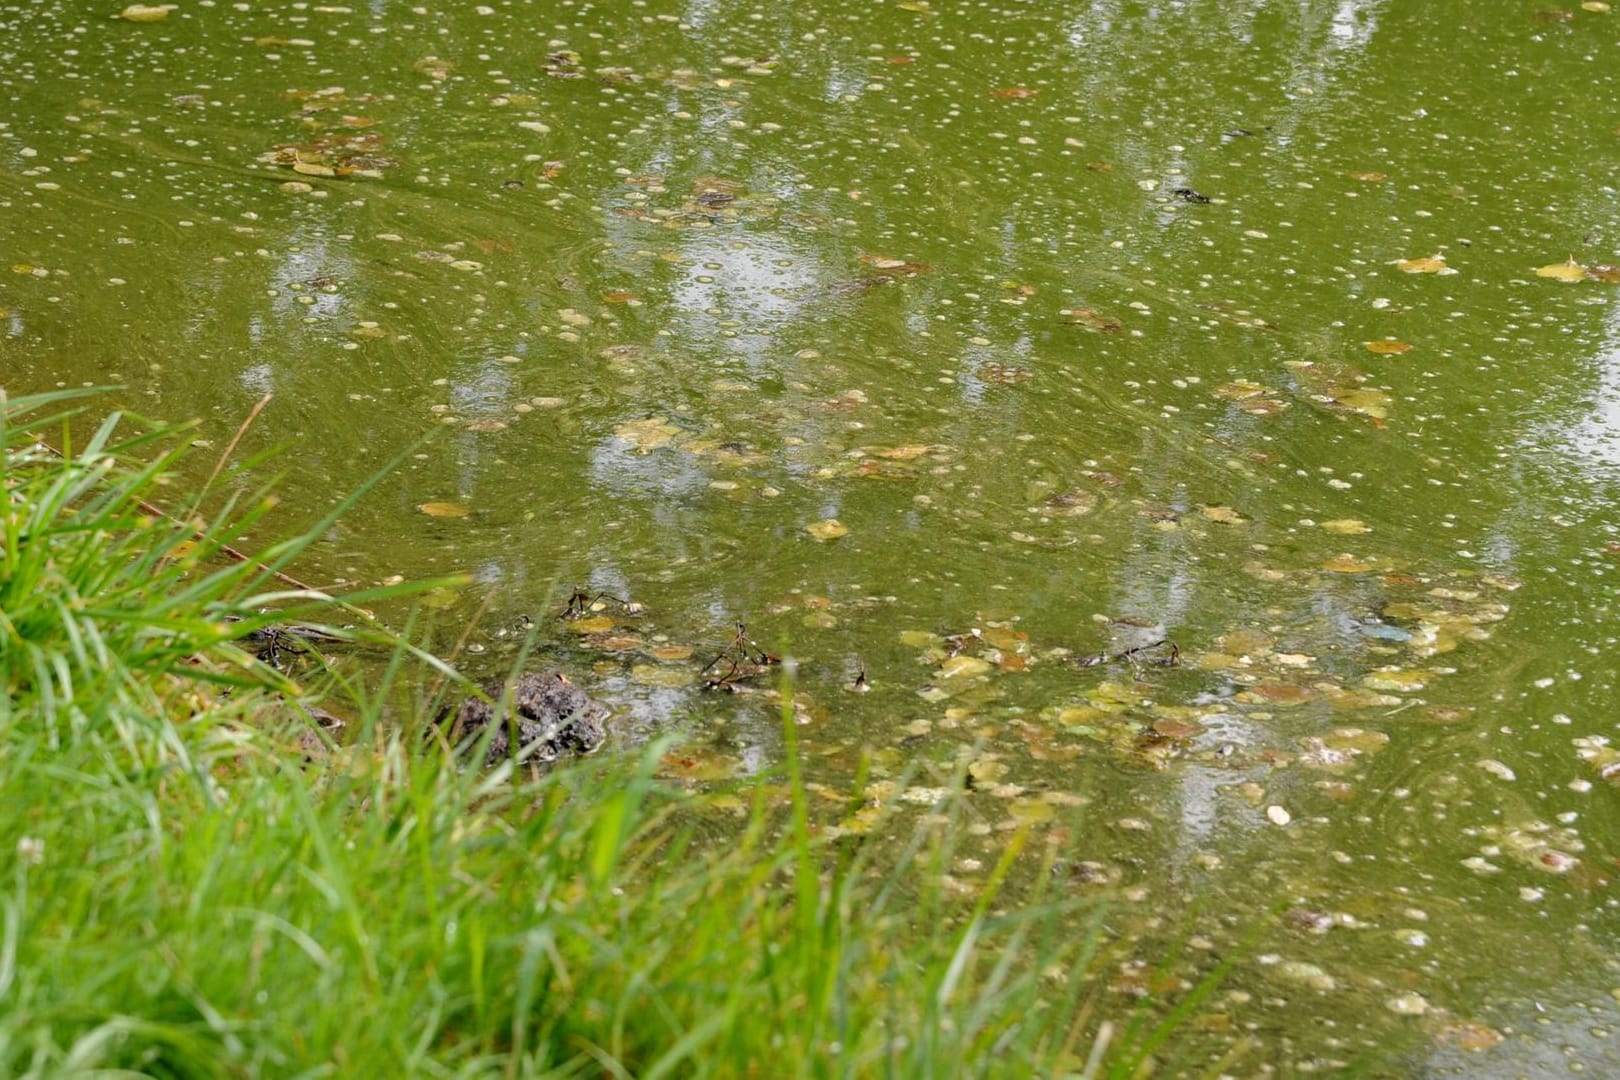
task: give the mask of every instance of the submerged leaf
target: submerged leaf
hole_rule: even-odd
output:
[[[1467,1051],[1480,1051],[1490,1049],[1504,1041],[1504,1034],[1481,1023],[1460,1021],[1444,1026],[1434,1034],[1434,1040],[1437,1045]]]
[[[811,523],[804,528],[818,541],[827,542],[840,538],[848,534],[849,529],[835,518],[830,518]]]
[[[1363,522],[1356,519],[1334,519],[1319,523],[1319,528],[1327,532],[1342,535],[1364,534],[1373,531]]]
[[[1373,388],[1358,388],[1334,395],[1333,401],[1342,407],[1363,414],[1378,421],[1388,416],[1388,408],[1392,402],[1391,396],[1384,391]]]

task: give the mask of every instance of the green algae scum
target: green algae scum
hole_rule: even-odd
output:
[[[121,1067],[157,1075],[368,1075],[341,1014],[288,1033],[266,1017],[318,989],[386,998],[372,1060],[412,1074],[904,1074],[1535,1076],[1620,1073],[1620,769],[1614,582],[1620,567],[1620,18],[1603,2],[986,0],[406,2],[98,4],[21,0],[0,6],[0,385],[10,396],[110,385],[46,434],[80,446],[113,409],[195,427],[144,498],[182,515],[193,492],[279,497],[235,547],[318,530],[288,572],[338,594],[383,588],[376,612],[480,682],[518,664],[562,672],[612,712],[599,758],[532,782],[452,770],[413,780],[413,702],[442,674],[363,649],[329,648],[332,684],[363,689],[344,738],[381,739],[366,800],[287,763],[218,764],[232,735],[176,770],[162,750],[70,751],[19,674],[6,724],[0,968],[1,1060],[17,1075]],[[828,961],[853,987],[846,1028],[815,1028],[787,1065],[724,1049],[744,999],[713,995],[720,931],[673,932],[661,970],[626,958],[635,918],[595,911],[524,935],[525,912],[603,901],[609,886],[703,924],[702,884],[662,877],[669,853],[729,868],[728,903],[777,897],[747,933],[861,934],[859,894],[934,983],[853,948]],[[149,936],[200,932],[228,828],[164,864],[163,798],[201,814],[253,769],[287,789],[263,796],[264,828],[321,825],[310,853],[246,843],[237,854],[314,866],[225,917],[274,1000],[205,994],[205,957]],[[460,898],[410,900],[439,991],[407,990],[364,923],[388,891],[381,861],[404,858]],[[978,1028],[945,1010],[981,929],[1000,927],[992,966],[1036,1024]],[[48,1002],[46,964],[88,959],[100,938],[146,942],[100,985],[115,1031],[74,1043],[90,999]],[[454,846],[486,826],[510,854],[554,843],[556,893],[539,896],[488,848]],[[633,1012],[568,980],[620,948],[627,995],[685,973]],[[138,848],[154,879],[124,878],[106,914],[74,845],[126,873]],[[393,797],[418,809],[423,847],[349,814]],[[815,991],[780,995],[764,969],[755,1024],[823,1006]],[[632,858],[600,838],[646,810],[657,820]],[[121,755],[121,782],[61,802],[61,791]],[[705,1000],[730,1021],[636,1024]],[[379,861],[338,881],[346,829]],[[73,834],[46,840],[53,804],[82,809]],[[193,1065],[117,1054],[147,1038]],[[587,779],[619,767],[633,778],[604,796]],[[533,998],[492,1005],[507,976]],[[450,789],[468,817],[428,813]],[[411,599],[387,588],[442,579]]]

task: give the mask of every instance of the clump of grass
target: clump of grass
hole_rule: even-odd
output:
[[[970,896],[951,888],[955,804],[898,850],[820,832],[810,814],[785,713],[786,775],[747,792],[753,803],[740,821],[654,780],[658,746],[629,761],[596,761],[542,775],[460,767],[407,719],[384,723],[372,691],[349,744],[312,760],[295,748],[300,720],[282,704],[288,682],[229,646],[245,629],[220,616],[312,597],[264,588],[300,541],[224,565],[212,557],[260,516],[262,500],[224,526],[173,522],[142,509],[175,458],[146,436],[117,442],[113,420],[62,458],[38,448],[18,422],[40,431],[63,396],[18,399],[0,409],[5,518],[0,528],[0,798],[0,1076],[288,1077],[293,1076],[735,1076],[1133,1074],[1168,1030],[1144,1021],[1117,1047],[1094,1043],[1090,966],[1101,935],[1098,909],[1044,894],[1045,872],[1015,905],[1001,891],[1020,859],[1037,859],[1024,832],[1012,835],[987,882]],[[401,647],[387,677],[404,678],[422,658]]]

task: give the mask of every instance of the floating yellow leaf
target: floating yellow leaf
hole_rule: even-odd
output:
[[[1385,340],[1381,341],[1371,341],[1364,343],[1367,351],[1380,355],[1398,355],[1408,352],[1414,347],[1410,344],[1402,341]]]
[[[835,518],[830,518],[811,523],[806,526],[806,531],[819,541],[828,542],[842,537],[848,534],[849,529]]]
[[[943,663],[939,670],[940,677],[945,679],[973,677],[987,673],[991,668],[991,664],[982,658],[964,655],[959,655],[950,658]]]
[[[586,634],[601,633],[611,630],[615,625],[613,617],[603,614],[572,620],[567,623],[568,628],[577,634]]]
[[[632,681],[642,685],[670,689],[688,686],[696,682],[697,677],[694,671],[685,667],[671,667],[654,664],[636,664],[631,668],[630,677]]]
[[[1023,823],[1039,823],[1053,820],[1056,814],[1055,808],[1052,804],[1035,799],[1026,798],[1017,800],[1008,807],[1012,820]]]
[[[1219,385],[1211,391],[1212,395],[1221,399],[1239,401],[1271,392],[1269,388],[1263,385],[1246,380],[1237,380]]]
[[[1201,507],[1202,516],[1211,521],[1224,524],[1241,524],[1248,521],[1230,507],[1205,505]]]
[[[1062,709],[1057,716],[1057,721],[1061,726],[1072,727],[1094,724],[1106,721],[1110,718],[1110,714],[1102,709],[1090,706],[1075,706]]]
[[[991,760],[979,760],[970,764],[967,771],[974,781],[984,783],[993,783],[1004,779],[1010,769],[1004,762]]]
[[[930,452],[934,448],[927,445],[908,445],[891,448],[870,448],[867,452],[873,456],[888,460],[912,460]]]
[[[468,508],[460,504],[447,501],[434,501],[419,504],[417,509],[421,512],[430,516],[448,518],[460,518],[468,516],[470,512]]]
[[[1254,416],[1268,416],[1277,414],[1285,410],[1289,407],[1287,402],[1267,397],[1252,397],[1238,402],[1238,408],[1245,413]]]
[[[858,261],[873,267],[884,277],[910,277],[931,272],[932,266],[875,254],[864,254],[859,256]]]
[[[1389,668],[1375,671],[1362,678],[1362,685],[1374,690],[1398,692],[1414,692],[1423,688],[1429,680],[1429,676],[1426,672]]]
[[[1376,563],[1358,558],[1348,553],[1343,553],[1330,558],[1322,564],[1322,568],[1329,571],[1339,573],[1362,573],[1376,569]]]
[[[1371,531],[1371,528],[1361,521],[1356,519],[1335,519],[1321,522],[1319,527],[1325,531],[1341,535],[1363,534]]]
[[[987,627],[982,632],[981,637],[988,644],[997,649],[1015,651],[1026,651],[1028,647],[1028,634],[1005,627]]]
[[[1564,282],[1577,282],[1586,280],[1588,275],[1586,269],[1578,264],[1571,258],[1566,263],[1546,265],[1538,268],[1535,272],[1537,276]]]
[[[128,6],[120,13],[120,17],[128,21],[137,22],[155,22],[166,18],[177,6],[172,4],[156,5],[133,4]]]
[[[614,430],[615,437],[631,443],[638,453],[645,454],[672,442],[677,435],[681,434],[681,429],[665,418],[655,416],[618,425]]]
[[[1386,178],[1386,174],[1382,172],[1372,171],[1366,172],[1353,172],[1349,174],[1352,179],[1372,183],[1381,182]]]
[[[299,160],[295,160],[291,166],[293,171],[305,175],[327,177],[336,176],[336,170],[331,166]]]
[[[1429,257],[1397,260],[1394,264],[1404,272],[1414,274],[1424,273],[1443,274],[1454,274],[1458,272],[1447,265],[1443,254],[1437,254]]]

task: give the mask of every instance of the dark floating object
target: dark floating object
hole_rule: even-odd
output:
[[[566,754],[586,755],[598,750],[607,739],[603,721],[610,712],[560,673],[529,673],[508,684],[497,681],[485,687],[486,697],[469,697],[457,711],[450,735],[459,746],[477,741],[491,725],[487,762],[494,765],[510,754],[511,721],[515,721],[520,758],[527,762],[549,763]]]
[[[702,684],[703,689],[736,692],[739,683],[762,673],[770,667],[782,663],[780,658],[764,650],[747,633],[745,624],[739,621],[736,625],[736,633],[730,645],[700,671],[700,677],[708,676]]]
[[[290,623],[284,624],[271,623],[253,629],[237,638],[237,642],[246,646],[258,660],[278,669],[282,669],[284,656],[318,652],[316,643],[342,642],[348,639],[316,627]],[[228,615],[222,620],[227,623],[243,622],[242,616]]]
[[[603,592],[592,595],[583,589],[576,587],[571,593],[564,609],[556,617],[567,622],[588,616],[597,604],[606,601],[616,605],[627,615],[638,616],[644,614],[644,607],[639,603],[625,600]]]
[[[1080,667],[1090,667],[1118,661],[1144,662],[1159,666],[1177,666],[1180,662],[1179,646],[1174,642],[1167,639],[1161,639],[1151,643],[1115,652],[1103,652],[1082,657],[1077,662]],[[1150,656],[1145,655],[1159,650],[1158,655]]]
[[[1207,204],[1211,201],[1209,197],[1202,194],[1190,188],[1178,188],[1173,191],[1174,195],[1189,203]]]

